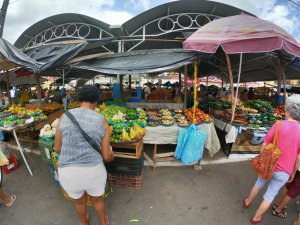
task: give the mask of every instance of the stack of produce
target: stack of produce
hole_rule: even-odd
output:
[[[147,114],[148,118],[148,122],[147,125],[150,126],[159,126],[161,123],[162,118],[158,111],[154,111],[156,110],[152,111],[148,111]]]
[[[78,101],[72,101],[70,105],[69,104],[67,108],[70,109],[78,108],[80,105]]]
[[[127,110],[126,109],[126,108],[119,106],[108,106],[110,107],[105,107],[105,109],[104,110],[100,110],[100,114],[102,114],[108,121],[112,119],[114,116],[119,115],[125,115]]]
[[[167,97],[167,100],[172,100],[172,92],[173,91],[162,88],[158,88],[152,92],[147,96],[147,100],[156,101],[162,101],[166,99]]]
[[[164,126],[172,126],[174,123],[174,119],[172,115],[173,115],[171,111],[168,109],[161,109],[159,112],[159,114],[161,117],[162,118],[161,123]]]
[[[201,110],[198,108],[195,109],[195,117],[193,121],[193,111],[194,107],[190,108],[192,109],[186,109],[184,110],[184,114],[185,114],[190,123],[199,124],[203,123],[202,122],[206,123],[210,123],[212,120],[212,119],[209,115],[205,113]]]
[[[22,125],[26,123],[26,120],[31,118],[32,117],[34,118],[34,122],[35,121],[47,120],[47,116],[43,114],[41,110],[38,108],[32,105],[28,105],[28,108],[22,107],[23,106],[16,104],[11,105],[8,110],[3,111],[0,115],[0,126],[11,127],[15,126],[16,125]]]
[[[139,125],[141,127],[145,127],[147,124],[147,115],[146,111],[145,111],[141,108],[137,108],[136,110],[138,114],[137,115],[137,119],[131,120],[130,119],[129,123],[131,127],[135,124]]]
[[[48,103],[44,105],[43,110],[48,111],[54,111],[58,109],[62,108],[62,105],[56,102],[50,102],[52,103]]]
[[[274,108],[275,114],[275,116],[279,119],[284,119],[286,115],[285,114],[285,105],[280,105],[280,107],[276,108]]]

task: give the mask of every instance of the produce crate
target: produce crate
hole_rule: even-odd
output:
[[[139,159],[124,158],[116,157],[115,158],[112,162],[108,163],[105,164],[106,168],[108,173],[112,174],[127,175],[136,176],[140,176],[142,173],[144,165],[144,158],[143,153],[142,153]]]
[[[111,142],[111,145],[113,149],[115,157],[130,158],[134,159],[138,159],[142,156],[141,155],[143,148],[143,138],[142,138],[140,139],[139,139],[134,142],[124,142],[120,143],[116,142]]]
[[[51,156],[53,164],[54,169],[57,175],[58,173],[58,158],[56,153],[52,153]],[[104,197],[107,197],[112,191],[112,189],[109,182],[108,182],[106,186],[105,191]],[[59,187],[61,188],[64,198],[68,200],[74,201],[75,200],[71,198],[63,188],[62,186]],[[87,201],[86,205],[90,206],[94,206],[90,196],[86,193],[87,199]]]
[[[108,173],[108,177],[109,183],[113,186],[117,186],[123,188],[127,188],[139,190],[142,188],[143,180],[144,176],[143,172],[144,172],[142,169],[142,174],[139,176],[132,176],[128,175],[114,174]]]
[[[42,160],[50,164],[52,164],[52,162],[51,155],[53,151],[54,153],[54,141],[49,139],[39,139],[38,143],[40,152],[41,154]]]

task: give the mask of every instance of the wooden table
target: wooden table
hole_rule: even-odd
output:
[[[178,135],[179,131],[187,128],[180,128],[176,123],[172,126],[168,127],[160,126],[154,127],[146,126],[146,134],[144,137],[144,144],[149,144],[153,145],[152,154],[153,161],[144,151],[144,156],[147,161],[154,167],[156,166],[156,161],[161,160],[174,160],[174,151],[170,152],[162,153],[158,153],[157,150],[158,145],[164,145],[168,144],[177,145]],[[208,124],[202,124],[198,125],[198,130],[203,130],[207,132],[207,136],[205,144],[205,148],[208,150],[211,157],[217,153],[220,149],[220,144],[213,122]]]

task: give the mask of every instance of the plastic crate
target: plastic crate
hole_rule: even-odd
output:
[[[48,162],[46,163],[52,164],[52,162],[51,155],[53,151],[54,153],[54,142],[53,140],[39,139],[38,143],[41,156],[43,161]]]
[[[8,165],[3,165],[2,168],[3,173],[7,175],[16,170],[19,168],[19,163],[18,163],[16,155],[12,153],[10,153],[8,157],[7,156],[9,163]]]
[[[139,176],[135,176],[123,175],[119,174],[119,175],[108,173],[108,177],[109,183],[113,186],[117,186],[117,187],[133,189],[140,190],[142,187],[144,175],[142,170],[142,174]]]
[[[114,174],[119,175],[117,174],[123,175],[127,175],[140,176],[142,173],[144,165],[144,160],[143,151],[139,159],[124,158],[116,157],[115,158],[112,162],[108,163],[105,164],[108,173]]]

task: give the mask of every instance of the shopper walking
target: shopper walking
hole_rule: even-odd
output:
[[[58,171],[60,182],[62,186],[71,198],[75,199],[75,208],[80,220],[81,225],[87,225],[90,217],[87,213],[86,201],[87,201],[85,193],[90,195],[100,219],[101,225],[109,225],[108,218],[106,213],[103,196],[105,191],[105,186],[107,178],[107,173],[105,169],[103,161],[109,161],[113,160],[113,154],[110,147],[110,135],[108,123],[103,116],[95,112],[96,105],[99,100],[100,95],[99,90],[94,86],[88,85],[80,89],[78,97],[80,102],[80,108],[74,109],[68,111],[75,119],[84,132],[93,140],[93,143],[88,141],[80,130],[70,118],[68,114],[63,114],[56,131],[55,142],[55,151],[60,153],[58,164]],[[102,154],[95,149],[95,142]]]
[[[13,204],[16,199],[16,196],[14,195],[7,195],[2,189],[2,180],[3,178],[2,169],[0,166],[0,199],[4,202],[1,205],[1,207],[9,207]]]
[[[287,182],[285,186],[282,191],[281,196],[278,201],[274,204],[272,212],[273,215],[282,218],[286,218],[287,216],[287,212],[284,211],[284,210],[292,199],[295,199],[300,193],[300,173],[299,169],[300,163],[300,157],[298,157],[296,165],[297,168],[298,166],[298,170],[297,170],[293,180],[291,181],[293,182]]]
[[[281,157],[278,160],[276,168],[274,173],[270,181],[258,178],[250,193],[248,197],[245,198],[243,204],[244,208],[248,208],[263,187],[268,183],[268,187],[266,192],[263,197],[264,199],[253,217],[250,222],[254,224],[261,222],[263,218],[263,215],[268,209],[272,203],[275,197],[284,184],[291,178],[296,171],[295,168],[296,159],[300,151],[300,125],[298,121],[300,121],[300,99],[296,97],[288,97],[286,104],[286,120],[282,121],[279,128],[278,146],[282,153]],[[276,129],[276,125],[274,125],[267,134],[265,138],[261,149],[263,150],[268,144],[273,142],[273,137],[274,139]]]

